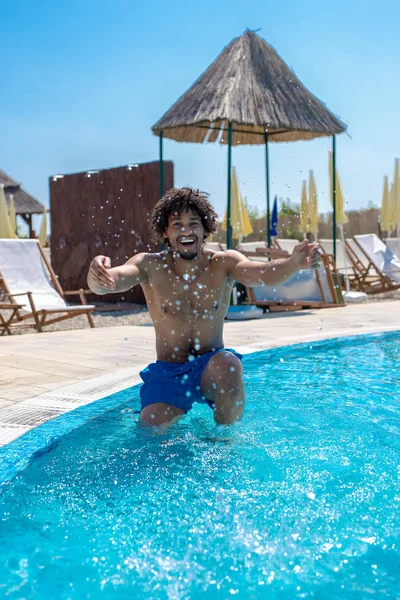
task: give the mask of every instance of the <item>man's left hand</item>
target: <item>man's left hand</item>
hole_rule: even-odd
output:
[[[293,248],[292,258],[298,267],[298,269],[317,269],[320,267],[322,250],[319,243],[315,242],[311,244],[308,240],[305,240]]]

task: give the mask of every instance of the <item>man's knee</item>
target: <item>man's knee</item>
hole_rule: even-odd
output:
[[[215,382],[223,380],[231,386],[242,382],[242,376],[243,370],[241,361],[233,354],[227,350],[222,352],[219,352],[212,357],[209,362],[210,371]]]
[[[172,421],[183,414],[184,414],[184,411],[176,407],[164,403],[156,403],[148,405],[141,410],[140,417],[141,421],[147,424],[156,426],[171,422]]]

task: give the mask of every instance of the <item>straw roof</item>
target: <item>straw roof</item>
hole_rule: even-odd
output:
[[[203,143],[212,142],[228,143],[226,130],[230,121],[233,130],[232,145],[264,144],[264,132],[268,132],[268,140],[275,142],[306,140],[342,133],[347,127],[330,112],[322,102],[309,92],[272,47],[252,31],[248,30],[242,36],[233,40],[189,89],[152,128],[154,133],[178,141]]]
[[[8,174],[3,171],[0,170],[0,185],[3,184],[5,188],[10,186],[15,187],[19,187],[20,185],[21,184],[17,182],[11,178]]]
[[[8,174],[0,170],[0,185],[3,184],[7,202],[9,203],[10,197],[13,196],[16,214],[42,214],[44,211],[44,206],[33,196],[24,190],[21,186],[21,184],[12,179]]]

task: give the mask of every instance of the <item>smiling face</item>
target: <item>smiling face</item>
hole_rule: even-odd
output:
[[[204,238],[204,228],[201,219],[199,215],[189,210],[189,211],[181,213],[173,213],[169,216],[167,229],[164,233],[164,237],[168,239],[172,250],[178,253],[180,257],[186,260],[192,260],[196,258],[202,245]]]

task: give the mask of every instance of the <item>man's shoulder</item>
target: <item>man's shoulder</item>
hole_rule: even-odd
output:
[[[211,258],[211,263],[213,267],[213,270],[222,273],[229,278],[230,276],[230,271],[236,267],[239,263],[247,259],[244,255],[239,252],[235,250],[223,250],[219,252],[215,252]]]
[[[144,267],[148,267],[153,264],[157,264],[163,261],[163,252],[156,253],[150,252],[142,252],[133,255],[127,262],[132,264],[141,265]]]

